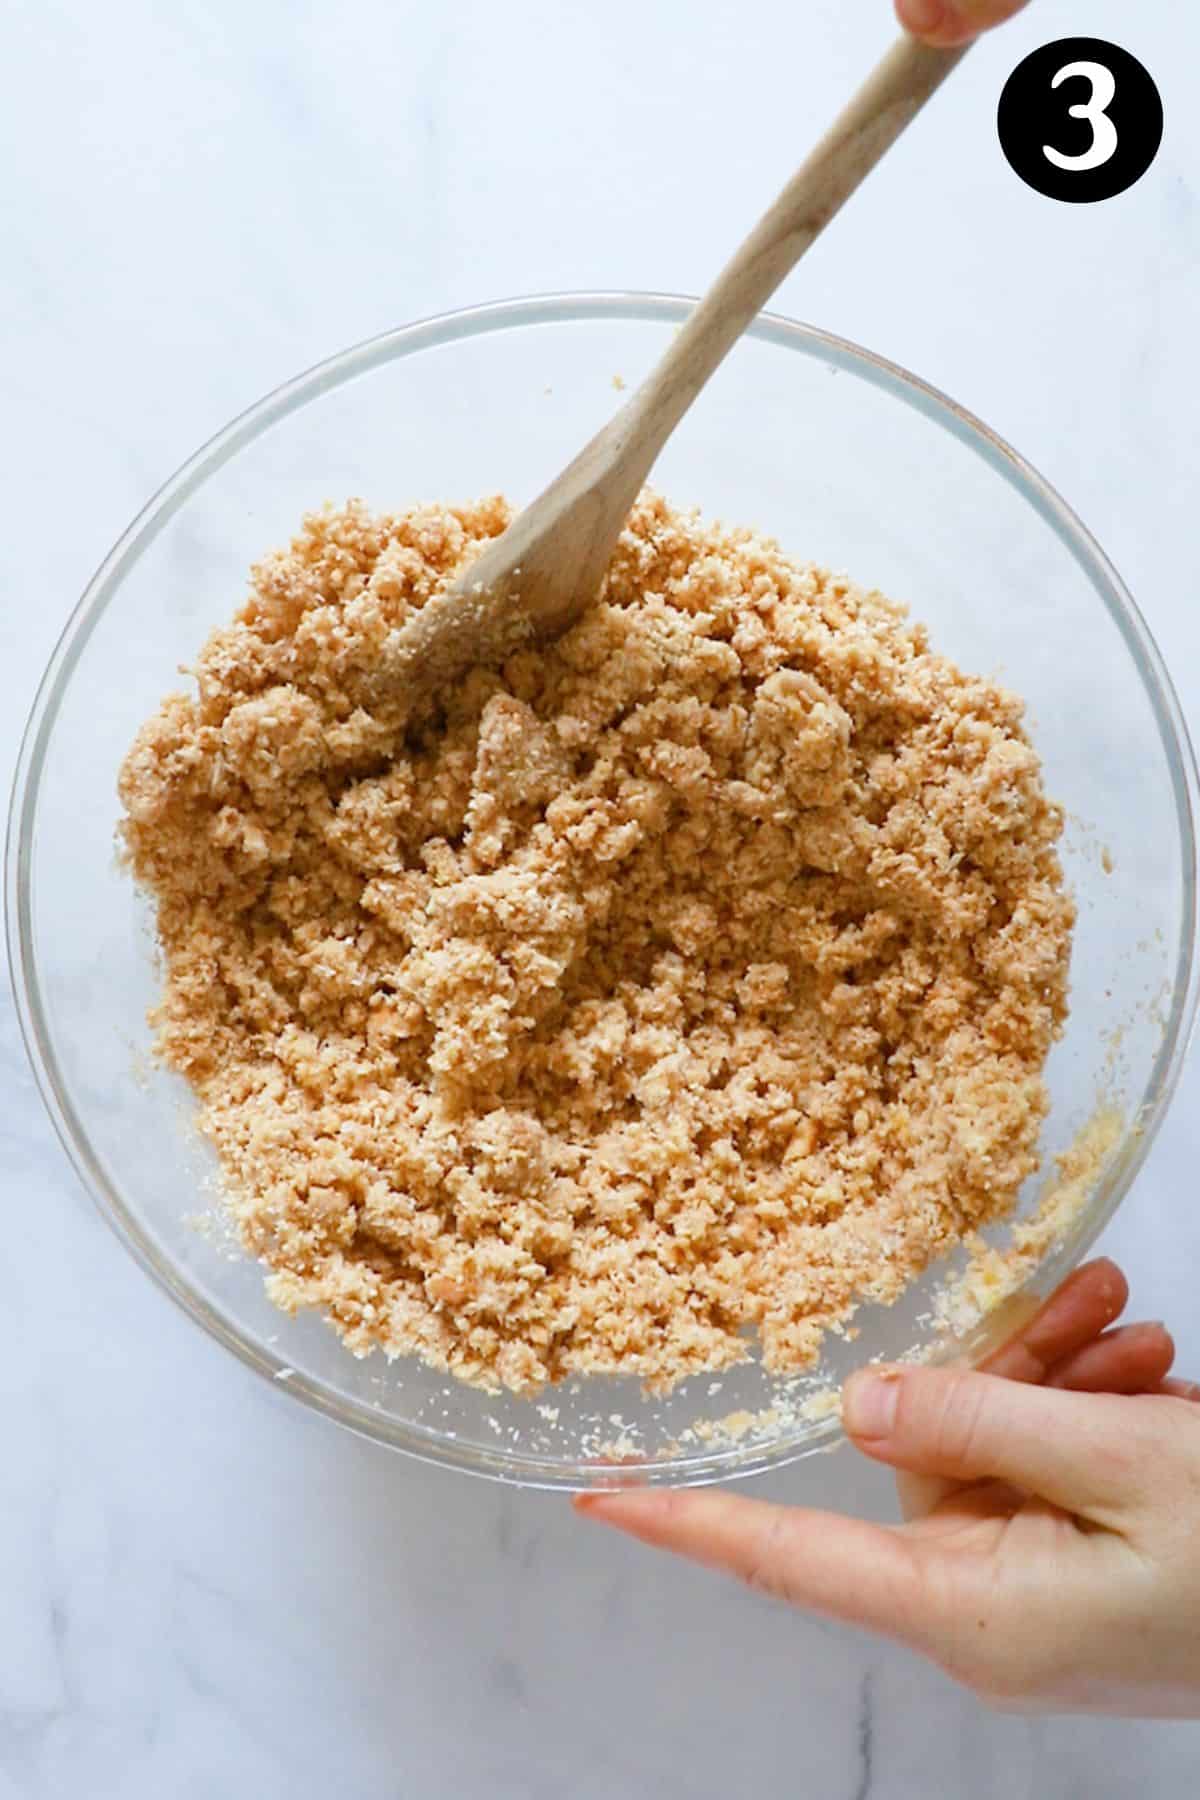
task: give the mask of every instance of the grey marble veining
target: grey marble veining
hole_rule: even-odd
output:
[[[506,1800],[704,1800],[733,1791],[824,1800],[1190,1799],[1200,1779],[1200,1727],[997,1718],[900,1650],[783,1609],[577,1523],[562,1500],[497,1489],[402,1460],[328,1428],[246,1374],[156,1294],[89,1208],[40,1110],[6,995],[0,1011],[0,1172],[9,1220],[0,1338],[6,1448],[0,1462],[0,1795],[39,1800],[481,1796]],[[0,636],[0,758],[8,768],[41,667],[89,572],[149,493],[200,441],[269,387],[337,347],[409,318],[515,292],[600,285],[696,290],[790,167],[835,98],[888,38],[887,1],[574,7],[537,0],[313,4],[13,0],[0,23],[0,182],[6,219],[0,388],[6,499]],[[1195,724],[1200,721],[1200,612],[1195,603],[1194,318],[1200,291],[1200,127],[1193,101],[1200,18],[1180,7],[1038,1],[1004,38],[982,47],[780,297],[780,307],[879,348],[961,398],[1026,451],[1091,523],[1136,591]],[[1112,36],[1142,55],[1162,85],[1169,129],[1159,165],[1136,190],[1104,207],[1064,210],[1024,190],[1002,163],[990,121],[1003,76],[1033,44],[1079,28]],[[1200,1150],[1200,1078],[1195,1066],[1108,1245],[1129,1267],[1140,1308],[1176,1328],[1183,1366],[1200,1375],[1200,1218],[1192,1197]],[[843,1455],[783,1472],[764,1492],[883,1515],[891,1504],[883,1475]]]

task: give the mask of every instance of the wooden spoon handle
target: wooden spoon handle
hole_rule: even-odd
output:
[[[890,51],[724,269],[647,379],[502,536],[492,541],[450,586],[424,603],[380,660],[376,684],[417,693],[454,678],[474,662],[495,661],[520,641],[552,638],[567,628],[596,594],[625,518],[657,455],[701,388],[786,275],[957,63],[963,51],[936,51],[905,37]]]
[[[641,479],[692,401],[732,346],[786,276],[959,61],[966,49],[936,50],[906,36],[899,40],[871,74],[716,279],[649,378],[629,401],[624,453],[630,455],[636,438],[645,456]]]

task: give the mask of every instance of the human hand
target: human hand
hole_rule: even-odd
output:
[[[581,1495],[578,1509],[645,1541],[739,1576],[758,1590],[892,1637],[920,1651],[993,1704],[1025,1710],[1099,1711],[1161,1717],[1200,1716],[1200,1405],[1200,1386],[1166,1379],[1175,1353],[1169,1335],[1158,1324],[1107,1329],[1124,1307],[1128,1287],[1115,1265],[1102,1260],[1076,1272],[984,1372],[907,1366],[860,1371],[843,1394],[846,1430],[860,1451],[899,1470],[904,1525],[888,1527],[717,1492],[630,1490]]]
[[[895,0],[897,15],[902,26],[911,34],[936,47],[949,48],[967,43],[983,32],[1006,21],[1023,8],[1028,0]]]

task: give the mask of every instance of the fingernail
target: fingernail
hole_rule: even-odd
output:
[[[900,1370],[884,1368],[856,1373],[846,1385],[843,1398],[843,1419],[847,1432],[854,1437],[873,1440],[889,1437],[894,1427],[899,1399]]]
[[[603,1489],[578,1493],[572,1497],[572,1504],[575,1510],[582,1513],[599,1512],[603,1510],[606,1503],[613,1499],[620,1490]]]
[[[627,1486],[623,1488],[604,1488],[577,1493],[572,1498],[573,1509],[580,1513],[603,1517],[614,1509],[627,1512],[634,1507],[647,1514],[669,1502],[671,1497],[666,1491]]]
[[[901,22],[910,33],[923,36],[938,30],[945,21],[947,10],[944,0],[899,0],[898,10]]]

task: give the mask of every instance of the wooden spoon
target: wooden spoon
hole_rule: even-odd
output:
[[[399,679],[421,693],[455,679],[475,665],[494,662],[531,637],[547,642],[568,628],[595,597],[626,517],[664,443],[723,358],[778,286],[959,60],[965,50],[935,50],[905,36],[891,49],[716,279],[647,379],[552,483],[441,594],[428,601],[394,639],[377,674],[389,687]]]

